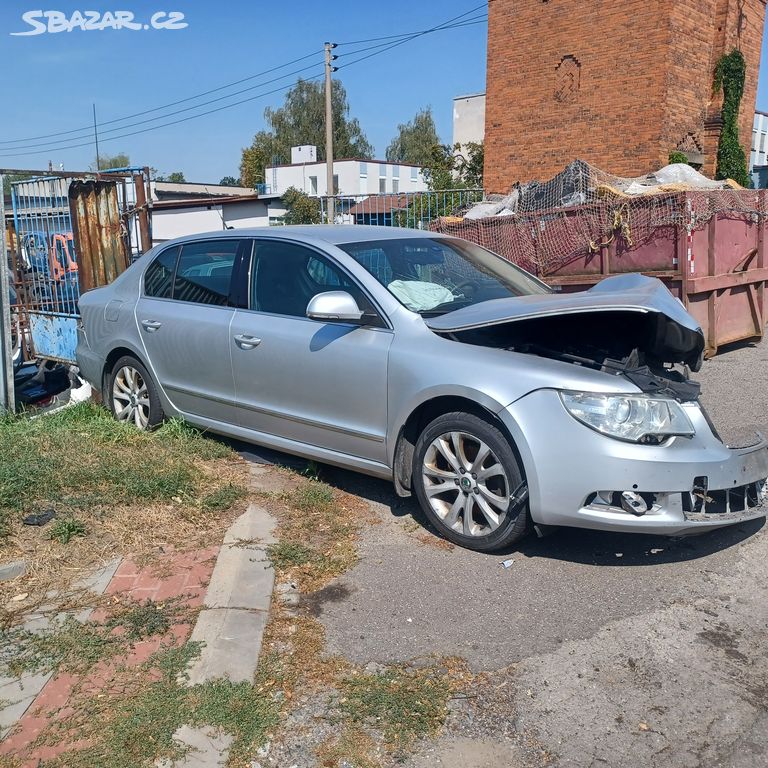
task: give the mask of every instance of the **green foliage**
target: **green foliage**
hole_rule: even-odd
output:
[[[433,149],[440,144],[431,108],[427,108],[418,112],[412,121],[398,125],[398,134],[387,147],[386,158],[388,162],[413,164],[423,167],[428,166],[432,158]]]
[[[156,181],[160,182],[181,183],[185,183],[186,181],[184,173],[180,171],[176,171],[169,174],[161,174],[155,169],[151,169],[152,173],[152,178]]]
[[[202,510],[207,511],[220,512],[229,509],[237,501],[246,495],[246,491],[243,487],[231,484],[228,484],[204,496],[202,500]]]
[[[263,114],[269,129],[256,133],[250,146],[242,150],[240,169],[240,178],[243,185],[251,187],[264,182],[264,168],[270,165],[290,162],[290,150],[292,146],[307,145],[316,145],[319,160],[325,160],[325,83],[300,80],[286,94],[283,106],[277,109],[267,108]],[[350,158],[371,159],[373,149],[356,118],[351,117],[346,91],[340,81],[334,79],[332,87],[334,155],[339,158]]]
[[[668,160],[668,164],[689,164],[688,158],[686,154],[678,150],[674,150],[669,153]]]
[[[116,168],[128,167],[131,165],[129,155],[125,153],[120,153],[113,155],[107,155],[100,153],[98,159],[98,166],[95,158],[89,169],[91,170],[106,170]]]
[[[400,749],[407,749],[415,739],[435,732],[444,721],[447,714],[447,703],[451,689],[448,681],[430,669],[410,670],[393,668],[379,674],[365,674],[347,678],[342,684],[343,698],[339,704],[343,714],[352,722],[373,725],[382,730],[388,742]]]
[[[484,147],[482,143],[469,142],[465,145],[436,145],[432,147],[428,161],[423,168],[429,189],[434,191],[452,189],[482,188],[483,182]]]
[[[54,522],[51,527],[49,533],[51,539],[58,540],[60,544],[65,545],[69,543],[74,536],[83,536],[87,533],[85,525],[82,521],[75,518],[64,518]]]
[[[224,186],[240,186],[240,181],[238,178],[231,176],[225,176],[220,180],[219,185]]]
[[[29,174],[5,174],[3,177],[3,194],[7,196],[11,194],[11,185],[15,182],[24,181],[34,177]]]
[[[290,187],[282,197],[283,203],[285,204],[287,211],[283,218],[283,222],[289,225],[312,224],[318,224],[322,222],[322,217],[319,198],[311,197],[302,191],[294,187]]]
[[[744,187],[750,186],[750,181],[745,153],[740,143],[738,123],[740,106],[743,95],[746,71],[746,63],[741,51],[735,49],[719,60],[715,69],[714,89],[716,93],[723,91],[723,104],[722,111],[723,125],[718,146],[716,178],[721,179],[731,178]]]
[[[267,553],[274,568],[279,570],[306,564],[316,559],[316,553],[304,545],[298,542],[282,541],[268,547]]]

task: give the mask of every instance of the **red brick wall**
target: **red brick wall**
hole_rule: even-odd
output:
[[[702,149],[707,172],[713,173],[720,100],[712,98],[712,72],[719,57],[739,42],[747,60],[747,82],[742,108],[741,139],[749,152],[766,0],[743,0],[744,18],[738,35],[739,0],[489,0],[489,26],[486,117],[485,182],[489,192],[506,192],[515,181],[549,177],[577,157],[618,175],[633,176],[644,174],[666,162],[669,152],[680,144],[687,150]],[[709,116],[709,138],[705,126]]]

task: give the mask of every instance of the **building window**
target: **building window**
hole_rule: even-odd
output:
[[[411,167],[411,181],[418,181],[418,170],[420,170],[416,167]]]
[[[379,174],[380,178],[386,178],[387,174],[387,166],[384,164],[380,164],[379,167]]]
[[[360,177],[362,178],[366,178],[368,173],[368,171],[367,162],[360,162]]]
[[[386,178],[380,178],[379,181],[379,193],[383,194],[386,193]]]
[[[318,195],[318,176],[309,176],[310,188],[310,195]]]
[[[392,175],[394,179],[399,179],[400,175],[400,166],[396,165],[392,167]]]
[[[333,194],[338,196],[339,192],[339,178],[338,174],[334,174],[333,177]]]
[[[393,178],[392,185],[392,190],[393,194],[397,194],[399,191],[399,179],[397,178]]]

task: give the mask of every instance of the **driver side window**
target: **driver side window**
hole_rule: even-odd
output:
[[[315,295],[329,291],[342,290],[351,294],[364,312],[369,313],[375,311],[362,290],[342,271],[329,260],[309,248],[290,242],[256,240],[251,275],[250,308],[256,311],[305,318],[308,304]]]

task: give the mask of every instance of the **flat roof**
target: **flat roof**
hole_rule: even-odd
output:
[[[473,93],[462,95],[457,96],[452,98],[454,101],[463,99],[467,99],[481,97],[485,97],[487,92],[476,92],[478,93]]]
[[[392,162],[384,160],[376,160],[360,158],[334,158],[334,164],[345,162],[359,162],[397,166],[423,168],[420,165],[402,162]],[[316,161],[296,163],[289,163],[265,166],[269,168],[300,167],[310,165],[326,165],[326,160],[316,160]]]

